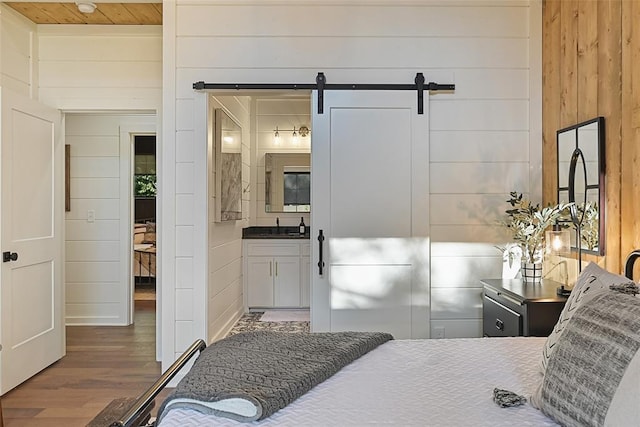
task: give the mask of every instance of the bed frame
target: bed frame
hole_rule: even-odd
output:
[[[139,397],[135,401],[131,407],[122,416],[114,415],[113,419],[118,419],[110,424],[110,427],[131,427],[146,426],[150,416],[150,412],[154,406],[154,401],[157,396],[194,355],[201,353],[207,346],[204,340],[200,339],[192,344],[162,375],[162,376]]]

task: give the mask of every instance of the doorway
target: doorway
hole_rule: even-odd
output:
[[[154,113],[124,111],[119,112],[82,112],[65,114],[65,142],[70,148],[69,186],[70,209],[65,215],[65,323],[69,326],[93,325],[98,326],[123,326],[131,324],[134,318],[133,279],[133,236],[134,212],[132,199],[134,144],[135,135],[156,136],[157,117]]]
[[[284,177],[285,167],[300,166],[299,162],[279,165],[281,172],[277,186],[269,178],[270,173],[268,159],[272,154],[305,157],[308,173],[311,126],[310,92],[298,91],[272,93],[242,92],[241,96],[234,93],[229,95],[223,91],[207,93],[208,128],[207,175],[207,196],[208,208],[206,240],[208,263],[208,307],[207,311],[208,339],[212,341],[224,337],[245,311],[246,295],[243,272],[243,228],[251,226],[279,226],[298,229],[301,216],[306,224],[310,224],[309,205],[297,200],[285,208],[282,202],[275,209],[273,191],[276,186],[282,190],[280,200],[284,200]],[[213,213],[217,203],[221,203],[216,194],[215,121],[216,110],[223,110],[242,130],[242,178],[241,194],[243,210],[241,220],[215,220]],[[186,216],[192,222],[193,213],[179,208],[176,217]],[[306,283],[304,295],[308,297],[308,275],[301,274]],[[309,272],[307,263],[300,267]]]
[[[157,194],[156,141],[156,135],[134,135],[133,140],[134,148],[132,186],[132,203],[134,211],[133,240],[133,262],[134,305],[155,306],[156,296],[156,274],[157,270],[156,235],[156,198]]]

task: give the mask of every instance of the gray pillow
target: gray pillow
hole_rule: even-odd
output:
[[[639,426],[640,419],[640,298],[606,290],[591,298],[574,311],[571,321],[567,323],[549,359],[540,391],[535,400],[543,412],[564,426]]]
[[[548,361],[554,350],[556,345],[573,314],[579,307],[597,295],[601,291],[608,290],[610,285],[618,285],[628,283],[632,281],[624,276],[611,273],[591,261],[581,272],[555,326],[544,345],[542,356],[539,367],[541,374],[544,374]]]

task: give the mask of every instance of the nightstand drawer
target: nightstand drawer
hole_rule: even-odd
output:
[[[485,336],[495,337],[522,336],[522,315],[516,312],[488,297],[484,295],[483,318],[483,332]]]

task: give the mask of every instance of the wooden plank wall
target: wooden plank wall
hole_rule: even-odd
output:
[[[640,226],[637,221],[639,210],[637,202],[640,197],[640,169],[636,167],[640,146],[640,107],[640,75],[632,73],[632,66],[640,63],[640,27],[632,25],[640,19],[640,3],[621,0],[545,0],[543,9],[543,203],[555,202],[557,181],[556,130],[599,116],[605,117],[606,139],[606,201],[605,214],[606,222],[605,257],[586,257],[586,261],[594,260],[611,271],[622,272],[627,254],[634,248],[640,248]]]
[[[621,161],[621,195],[620,200],[621,214],[621,245],[625,255],[625,249],[631,250],[640,247],[640,194],[640,167],[639,163],[640,149],[640,75],[637,70],[640,63],[640,28],[638,24],[640,17],[640,2],[622,0],[622,44],[621,48],[622,56],[622,92]],[[636,265],[635,276],[637,281],[640,268]]]

